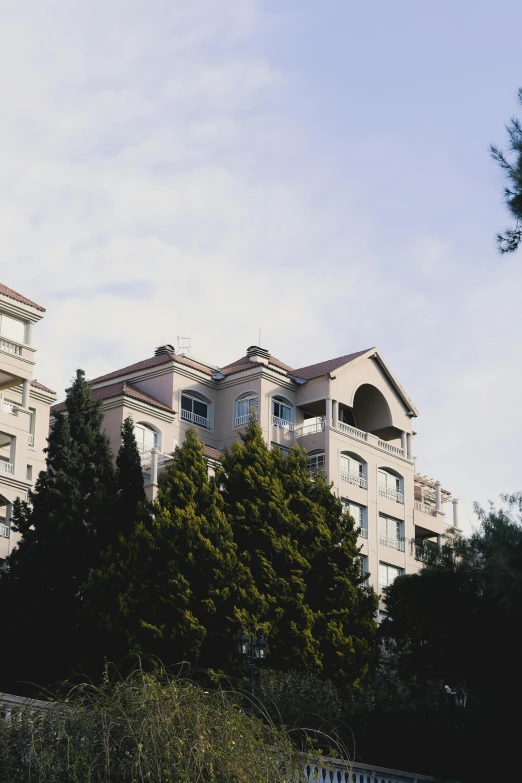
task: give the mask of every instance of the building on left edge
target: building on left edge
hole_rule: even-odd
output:
[[[39,473],[45,466],[44,450],[49,430],[49,411],[56,398],[56,393],[34,379],[35,356],[34,337],[34,327],[44,316],[46,309],[0,282],[0,567],[17,543],[18,537],[11,529],[11,516],[13,503],[17,497],[25,500]]]

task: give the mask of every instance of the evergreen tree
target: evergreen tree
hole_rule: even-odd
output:
[[[113,509],[114,473],[108,439],[102,429],[102,415],[99,403],[92,400],[83,371],[79,370],[66,398],[67,415],[57,414],[46,448],[46,470],[41,472],[27,502],[18,502],[14,505],[13,529],[21,533],[21,541],[8,559],[8,570],[3,576],[0,588],[0,614],[4,632],[4,649],[9,648],[10,665],[3,670],[3,681],[20,679],[46,684],[63,676],[79,660],[85,639],[79,620],[83,584],[90,569],[98,563],[100,533],[108,523]]]
[[[493,145],[490,146],[490,154],[503,170],[510,186],[504,188],[504,197],[508,210],[515,221],[514,227],[508,229],[502,234],[497,234],[497,245],[500,253],[513,252],[517,250],[522,238],[522,125],[517,118],[512,118],[510,122],[506,127],[509,143],[509,152],[514,154],[514,159],[510,160],[506,154]],[[518,100],[522,105],[522,87],[518,91]]]
[[[99,623],[111,634],[112,655],[117,658],[131,652],[157,655],[166,665],[184,660],[209,668],[222,668],[228,664],[235,631],[244,619],[248,574],[238,561],[230,527],[223,510],[223,502],[215,480],[209,477],[202,446],[194,429],[187,431],[185,443],[175,451],[174,457],[160,477],[153,518],[139,521],[131,535],[123,541],[115,557],[105,558],[101,568],[91,576],[88,586],[91,607],[98,612]],[[113,596],[102,608],[95,597]]]

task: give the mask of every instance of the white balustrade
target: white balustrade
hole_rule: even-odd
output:
[[[251,411],[250,413],[235,417],[234,422],[234,427],[244,426],[248,424],[252,418],[257,421],[257,411]]]
[[[437,516],[437,509],[434,507],[423,503],[419,501],[414,501],[414,508],[417,510],[432,516]]]
[[[196,414],[191,411],[181,409],[181,419],[195,424],[202,427],[209,429],[211,428],[211,420],[202,416]]]
[[[368,539],[368,532],[366,528],[361,527],[358,535],[362,538]]]
[[[294,430],[294,425],[291,421],[285,420],[274,415],[272,415],[272,424],[277,427],[287,430],[291,432]]]
[[[19,356],[21,356],[22,350],[20,345],[12,342],[3,338],[0,338],[0,351],[1,351]]]
[[[295,433],[296,438],[299,438],[309,434],[313,434],[325,430],[325,421],[320,421],[312,424],[306,425],[296,428]]]
[[[337,422],[337,429],[355,439],[366,442],[368,441],[368,433],[360,430],[350,425],[346,424],[342,422]]]
[[[351,471],[340,470],[340,476],[341,480],[345,481],[353,485],[361,487],[367,489],[367,479],[363,476],[358,473],[350,472]]]
[[[405,539],[397,539],[382,535],[380,537],[380,543],[385,546],[393,548],[403,552],[405,551]]]
[[[394,445],[380,439],[378,441],[378,447],[383,450],[396,456],[404,457],[404,450],[400,447]]]
[[[29,433],[28,436],[28,445],[30,446],[34,446],[34,435],[33,433]]]
[[[2,537],[9,538],[10,534],[10,528],[6,525],[4,524],[0,524],[0,537]]]
[[[12,463],[4,461],[5,460],[0,460],[0,472],[6,473],[9,474],[14,474],[14,466]]]
[[[4,412],[5,413],[14,415],[16,411],[17,407],[15,404],[4,400],[0,400],[0,412]]]
[[[325,757],[307,761],[304,767],[303,783],[436,783],[436,779],[426,775],[411,773],[360,763]]]
[[[404,503],[404,497],[403,493],[397,490],[393,489],[389,487],[385,484],[380,483],[378,487],[379,495],[386,498],[402,504]]]

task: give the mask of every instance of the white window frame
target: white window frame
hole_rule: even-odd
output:
[[[319,450],[308,454],[308,470],[310,474],[314,477],[321,473],[322,474],[326,473],[326,456],[325,451]]]
[[[197,392],[186,390],[180,391],[179,420],[189,425],[195,425],[211,431],[213,427],[212,413],[213,415],[213,405],[210,400]],[[189,399],[193,401],[206,405],[207,409],[207,416],[205,417],[193,412],[194,405],[192,403],[192,409],[190,412],[182,408],[183,398]]]
[[[290,431],[294,431],[294,406],[288,399],[280,395],[273,395],[271,398],[271,419],[272,425]],[[275,406],[279,406],[278,414],[286,414],[284,415],[277,415],[275,411]]]
[[[360,528],[360,537],[364,538],[368,538],[367,519],[367,507],[344,498],[342,498],[341,501],[343,507],[353,518],[357,527]],[[357,513],[353,513],[354,509]]]
[[[404,504],[404,482],[403,477],[399,476],[385,468],[378,468],[378,491],[380,496],[394,501],[399,503]]]
[[[403,552],[405,551],[404,526],[404,522],[401,520],[386,514],[379,514],[379,533],[380,543],[385,546],[391,547]]]
[[[399,576],[404,575],[404,570],[396,566],[380,561],[379,564],[379,590],[382,591],[385,587],[389,587],[395,580]],[[390,579],[390,572],[395,572],[392,579]],[[383,571],[386,575],[383,581]]]
[[[259,400],[259,396],[257,392],[245,392],[236,399],[234,405],[234,427],[243,426],[247,425],[251,418],[252,414],[254,414],[256,420],[258,420]],[[248,408],[247,412],[241,412],[241,406],[248,404]]]
[[[355,486],[359,486],[367,490],[367,463],[361,458],[357,459],[353,454],[344,451],[339,454],[340,479]]]
[[[137,421],[133,423],[136,441],[140,455],[149,451],[154,447],[160,449],[160,434],[155,427],[147,422],[141,421]],[[147,432],[153,434],[152,441],[146,441],[145,437],[139,438],[138,435],[138,428],[143,431],[143,433]]]

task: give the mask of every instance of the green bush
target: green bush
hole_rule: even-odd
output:
[[[85,685],[74,687],[64,699],[50,702],[48,710],[32,711],[27,707],[0,720],[0,783],[257,783],[296,781],[297,768],[303,765],[303,758],[296,754],[285,733],[250,716],[239,708],[233,694],[222,691],[207,692],[190,681],[168,677],[163,671],[157,677],[137,670],[131,677],[97,687]]]

